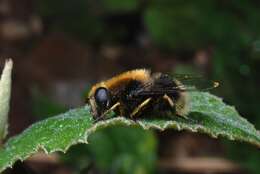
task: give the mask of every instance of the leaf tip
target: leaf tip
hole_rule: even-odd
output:
[[[12,59],[7,59],[1,76],[0,83],[0,140],[1,142],[3,138],[4,139],[7,134],[7,130],[8,126],[7,122],[8,120],[9,104],[11,91],[11,73],[12,71],[13,63]]]

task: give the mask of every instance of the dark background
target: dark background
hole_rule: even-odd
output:
[[[120,72],[136,68],[148,68],[153,71],[201,74],[209,79],[216,79],[221,82],[221,87],[210,92],[223,98],[225,102],[236,107],[239,112],[259,129],[260,127],[259,93],[260,37],[260,3],[256,0],[200,0],[194,1],[158,0],[43,0],[0,0],[0,61],[2,68],[6,57],[14,59],[14,65],[9,136],[18,134],[32,123],[84,104],[84,97],[92,84],[100,80],[108,78]],[[55,154],[47,157],[40,153],[23,163],[17,163],[13,170],[9,170],[8,173],[22,172],[29,173],[114,173],[246,173],[260,173],[260,155],[259,150],[252,146],[237,142],[233,142],[222,139],[212,139],[207,136],[175,131],[156,132],[125,128],[118,128],[106,129],[91,136],[89,145],[79,145],[71,148],[67,154]]]

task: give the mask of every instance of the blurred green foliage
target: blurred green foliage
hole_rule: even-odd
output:
[[[102,0],[101,3],[104,9],[113,13],[118,12],[124,12],[136,10],[138,8],[139,2],[138,0],[123,0],[125,1],[119,0]]]
[[[90,136],[89,143],[88,145],[83,144],[72,147],[65,155],[61,155],[64,162],[78,171],[81,171],[95,169],[104,173],[129,173],[137,174],[154,173],[155,168],[157,143],[155,137],[151,131],[146,131],[140,128],[132,129],[134,128],[120,127],[112,127],[99,131],[94,134]]]
[[[47,30],[56,31],[63,31],[70,34],[80,40],[85,41],[83,40],[93,41],[97,39],[100,39],[100,35],[105,32],[104,27],[98,16],[94,14],[93,10],[91,8],[91,3],[85,0],[78,0],[74,1],[68,0],[58,0],[54,1],[50,0],[43,1],[39,0],[37,2],[37,10],[42,17],[45,23],[49,23]]]
[[[112,173],[136,173],[134,174],[143,173],[153,173],[155,168],[156,152],[156,140],[154,135],[150,131],[146,131],[140,128],[136,129],[124,127],[116,127],[112,128],[109,128],[102,131],[98,131],[90,137],[89,143],[89,147],[91,154],[95,156],[95,160],[97,163],[98,167],[104,171],[112,171]]]
[[[221,86],[217,93],[224,98],[227,103],[233,103],[242,115],[247,116],[247,119],[255,124],[258,130],[260,127],[260,116],[259,103],[260,99],[259,84],[260,48],[260,15],[259,11],[260,3],[257,1],[239,0],[241,1],[232,0],[228,1],[222,0],[214,0],[210,1],[206,0],[189,1],[169,0],[135,1],[129,0],[122,1],[116,0],[101,0],[94,3],[90,0],[64,1],[38,1],[39,12],[45,19],[51,19],[51,26],[55,29],[67,32],[80,39],[86,42],[97,42],[101,43],[107,39],[117,41],[118,37],[112,34],[119,32],[124,34],[125,32],[109,28],[102,16],[112,13],[119,15],[123,13],[135,13],[141,10],[140,17],[143,21],[146,31],[154,44],[163,49],[172,51],[184,50],[196,52],[199,49],[211,49],[213,54],[212,57],[212,72],[209,76],[215,79],[219,79]],[[255,164],[260,161],[259,153],[252,149],[248,150],[247,146],[238,148],[237,145],[231,144],[227,146],[229,147],[230,156],[244,163],[256,173],[260,173],[260,166]],[[250,155],[244,155],[251,151]]]

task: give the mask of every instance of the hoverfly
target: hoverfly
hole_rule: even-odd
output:
[[[178,116],[186,117],[189,112],[189,97],[188,92],[195,90],[197,86],[200,89],[208,89],[218,87],[218,82],[214,82],[205,88],[201,80],[201,77],[194,77],[187,75],[175,75],[174,77],[167,74],[159,73],[152,73],[146,69],[137,69],[125,72],[105,81],[95,84],[91,89],[88,95],[88,100],[95,120],[99,120],[106,119],[106,114],[113,111],[118,115],[134,119],[147,115],[149,115],[154,112],[162,112],[167,111],[173,112]]]

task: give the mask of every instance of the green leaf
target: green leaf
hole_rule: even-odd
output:
[[[1,142],[5,137],[7,134],[8,122],[7,124],[8,118],[9,106],[11,90],[11,75],[13,63],[11,59],[6,61],[3,72],[1,76],[0,85],[0,145],[1,143]]]
[[[143,119],[136,122],[122,117],[113,118],[105,121],[101,121],[95,124],[94,123],[90,113],[88,105],[77,109],[71,110],[63,114],[44,120],[33,125],[21,134],[13,138],[9,139],[2,150],[0,150],[0,171],[12,166],[15,161],[20,160],[24,160],[34,153],[40,150],[43,150],[47,153],[58,151],[66,152],[70,146],[80,143],[88,143],[88,137],[93,133],[106,127],[116,126],[120,125],[121,126],[142,127],[144,129],[156,129],[163,130],[171,128],[178,130],[186,130],[194,132],[206,133],[212,137],[216,138],[220,136],[225,137],[231,140],[235,140],[242,141],[253,144],[260,147],[260,133],[246,120],[240,116],[234,107],[228,106],[219,98],[208,93],[202,92],[191,92],[191,111],[187,119],[174,116],[170,119],[166,119],[165,117],[157,117],[153,119]]]

